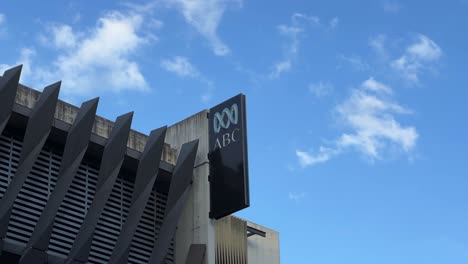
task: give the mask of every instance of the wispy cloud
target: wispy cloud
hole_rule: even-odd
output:
[[[337,115],[337,121],[343,125],[348,131],[344,132],[328,146],[321,146],[317,152],[308,152],[301,150],[295,150],[301,166],[305,167],[328,161],[333,157],[350,149],[356,150],[371,160],[382,159],[384,154],[392,150],[396,149],[405,153],[410,153],[415,147],[418,138],[418,134],[415,127],[402,125],[396,119],[396,115],[409,114],[412,112],[392,100],[392,90],[389,86],[379,82],[371,77],[363,82],[358,88],[353,89],[349,97],[341,103],[336,106],[335,111]]]
[[[63,86],[62,90],[65,96],[94,94],[96,90],[117,92],[124,90],[135,90],[144,91],[150,89],[134,57],[146,45],[151,44],[154,38],[151,34],[146,34],[143,29],[144,15],[133,12],[126,13],[113,11],[106,13],[99,18],[95,26],[85,30],[79,31],[66,24],[48,24],[45,29],[48,34],[42,34],[42,43],[55,51],[55,58],[51,63],[35,64],[34,70],[26,71],[22,74],[28,82],[40,86],[46,85],[57,80],[63,80]],[[19,61],[24,61],[25,67],[29,68],[33,62],[31,58],[33,53],[32,49],[23,49]]]
[[[341,152],[341,150],[339,149],[330,148],[321,146],[319,149],[318,153],[314,153],[314,154],[304,151],[298,150],[296,150],[296,155],[299,161],[299,164],[303,167],[314,165],[321,163],[327,162],[329,160],[333,157]]]
[[[440,47],[432,40],[425,35],[419,34],[416,39],[416,41],[407,47],[404,54],[397,59],[393,60],[390,65],[394,69],[401,74],[403,78],[412,83],[419,83],[419,76],[423,70],[431,70],[434,63],[438,61],[442,55],[442,51]]]
[[[179,76],[184,77],[195,77],[199,76],[199,73],[197,69],[192,65],[188,59],[188,58],[180,56],[175,56],[175,57],[168,59],[163,59],[160,64],[162,68]]]
[[[7,29],[5,23],[6,25],[6,16],[4,14],[0,13],[0,38],[6,35]]]
[[[365,71],[369,70],[370,66],[360,57],[356,55],[347,56],[340,54],[339,56],[338,54],[338,58],[343,61],[350,65],[352,68],[358,71]]]
[[[337,17],[335,17],[331,19],[329,23],[329,25],[330,29],[334,29],[338,27],[339,23],[339,18]]]
[[[174,56],[174,57],[161,60],[160,65],[163,69],[176,75],[183,78],[191,78],[195,79],[204,84],[204,91],[200,97],[200,100],[204,103],[209,103],[213,96],[214,88],[213,82],[205,76],[190,62],[189,58],[181,56]]]
[[[159,30],[163,28],[164,24],[164,22],[158,19],[152,18],[148,21],[148,27],[151,29],[155,30]]]
[[[72,27],[68,25],[64,25],[58,24],[60,25],[55,25],[50,27],[49,30],[51,34],[52,38],[53,44],[56,48],[64,49],[69,48],[75,48],[77,44],[77,40],[78,36],[74,33]]]
[[[309,90],[312,94],[318,98],[326,96],[333,92],[333,88],[334,89],[332,84],[328,82],[320,81],[321,82],[313,83],[309,84]]]
[[[25,78],[29,77],[31,74],[31,67],[33,58],[35,54],[35,50],[31,48],[21,48],[19,57],[14,64],[0,64],[0,74],[3,74],[4,71],[21,64],[23,65],[22,70],[21,78],[20,81],[23,82]]]
[[[184,17],[187,23],[200,33],[201,35],[207,39],[211,46],[215,55],[222,56],[228,55],[230,53],[230,49],[227,44],[224,43],[218,35],[218,28],[224,13],[229,6],[233,4],[237,6],[242,6],[242,0],[164,0],[171,7],[175,7]]]
[[[379,159],[388,146],[394,146],[406,152],[411,151],[415,146],[418,135],[415,128],[411,126],[405,127],[395,120],[395,115],[400,114],[408,114],[410,111],[389,99],[379,94],[373,94],[361,88],[353,91],[350,97],[336,108],[338,114],[344,125],[350,128],[350,132],[342,134],[337,143],[340,148],[353,147],[367,156],[372,159]]]
[[[307,196],[307,193],[305,192],[298,193],[294,192],[289,192],[288,197],[291,200],[295,202],[298,202],[303,199]]]
[[[381,58],[386,59],[388,58],[388,53],[386,47],[387,36],[383,34],[379,34],[370,38],[369,39],[369,45],[374,52]]]
[[[361,86],[362,86],[362,88],[366,90],[375,92],[379,93],[392,94],[393,92],[393,90],[388,86],[375,80],[373,77],[370,77],[370,78],[363,82]]]
[[[57,28],[54,32],[54,42],[58,47],[64,50],[58,57],[54,64],[59,75],[57,77],[62,76],[67,93],[80,93],[85,94],[90,92],[98,87],[106,87],[111,90],[118,91],[127,89],[140,90],[145,90],[149,88],[139,68],[138,63],[131,58],[139,49],[149,41],[145,36],[139,33],[143,20],[143,16],[136,14],[125,14],[118,12],[110,12],[99,19],[96,27],[90,30],[90,34],[86,34],[74,33],[70,27],[65,25]]]
[[[407,54],[419,60],[426,61],[433,61],[437,60],[441,57],[442,53],[442,52],[439,46],[432,40],[426,36],[421,34],[419,34],[417,38],[418,40],[407,48]]]
[[[385,12],[390,13],[398,13],[400,11],[401,7],[401,6],[398,2],[389,0],[387,0],[382,2],[382,7]]]
[[[306,33],[308,27],[315,26],[323,29],[328,28],[333,29],[337,27],[339,23],[339,19],[335,17],[330,20],[329,24],[322,24],[320,18],[316,16],[311,16],[299,13],[294,13],[291,18],[291,22],[288,24],[282,24],[276,27],[280,35],[287,39],[287,43],[282,59],[278,61],[273,64],[272,70],[268,76],[272,79],[279,78],[282,74],[291,70],[294,62],[296,59],[299,52],[301,41],[302,36]]]

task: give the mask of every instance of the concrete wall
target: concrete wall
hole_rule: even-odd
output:
[[[208,143],[208,124],[207,111],[202,111],[168,128],[165,142],[180,150],[180,146],[185,143],[199,138],[199,145],[194,168],[194,175],[192,189],[178,225],[175,242],[176,248],[176,264],[185,264],[188,252],[191,244],[205,244],[207,251],[205,257],[204,264],[215,264],[215,240],[213,220],[209,218],[210,203],[209,196],[209,184],[208,179],[209,171],[208,152],[209,148]]]
[[[278,232],[259,225],[251,222],[247,221],[247,225],[256,229],[266,232],[266,237],[263,237],[256,235],[251,236],[247,238],[248,264],[280,264],[279,238],[279,234]]]
[[[246,221],[237,217],[230,215],[217,220],[215,223],[216,251],[216,264],[248,264],[247,259],[247,236],[246,238],[247,228]]]
[[[15,103],[28,108],[32,109],[39,98],[41,93],[40,92],[19,84],[15,100]],[[56,107],[55,115],[55,119],[63,121],[69,124],[73,123],[79,110],[79,107],[70,104],[63,101],[59,100]],[[96,116],[94,125],[92,131],[93,134],[104,138],[108,138],[115,123],[100,116]],[[142,152],[146,143],[148,136],[134,130],[131,130],[129,136],[127,147],[138,152]],[[170,145],[166,144],[163,149],[162,160],[174,165],[176,160],[176,150],[170,147]]]

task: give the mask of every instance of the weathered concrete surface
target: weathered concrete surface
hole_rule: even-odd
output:
[[[251,236],[247,238],[248,264],[279,264],[280,262],[279,237],[279,233],[276,231],[262,226],[251,222],[247,221],[247,226],[249,226],[262,231],[266,232],[266,237],[263,237],[256,235]]]
[[[200,164],[208,163],[208,153],[209,149],[208,134],[208,111],[204,110],[185,119],[169,127],[167,131],[166,138],[166,143],[170,144],[173,148],[179,149],[181,145],[192,140],[199,139],[199,144],[197,156],[195,162],[195,167],[202,165]]]
[[[15,103],[29,108],[33,108],[41,93],[40,92],[22,85],[19,85],[15,99]],[[59,100],[55,112],[55,119],[63,121],[69,124],[72,124],[79,110],[79,107],[70,104],[63,101]],[[112,128],[115,123],[100,116],[96,116],[92,131],[93,134],[104,138],[108,138]],[[146,143],[148,136],[131,129],[127,145],[127,147],[137,151],[142,152]],[[176,154],[177,150],[173,148],[169,145],[165,143],[161,160],[174,165],[176,160]]]
[[[178,224],[175,243],[176,247],[176,264],[185,264],[188,252],[191,244],[205,244],[207,249],[203,264],[215,264],[215,237],[213,220],[209,219],[210,202],[209,197],[209,186],[208,177],[209,173],[208,152],[208,124],[207,111],[202,111],[168,128],[165,142],[178,149],[184,143],[192,140],[199,139],[199,144],[198,151],[195,162],[194,175],[192,187],[188,200]]]
[[[230,215],[216,220],[215,225],[216,251],[216,264],[249,264],[247,257],[247,226],[246,221],[232,215]]]

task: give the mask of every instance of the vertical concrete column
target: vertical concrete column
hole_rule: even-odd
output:
[[[195,161],[192,190],[189,194],[189,197],[179,221],[175,239],[176,255],[176,264],[184,264],[186,260],[191,244],[206,244],[206,252],[204,264],[215,264],[215,243],[214,220],[209,218],[210,205],[209,194],[209,183],[208,179],[209,171],[208,150],[209,152],[208,129],[208,111],[204,110],[168,128],[166,136],[166,142],[180,151],[180,147],[185,143],[194,140],[199,139],[199,143],[197,155]]]

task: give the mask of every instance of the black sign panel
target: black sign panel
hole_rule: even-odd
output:
[[[212,218],[218,219],[243,209],[249,206],[248,160],[247,155],[247,138],[246,123],[245,96],[240,94],[210,109],[209,120],[209,143],[210,151],[209,155],[210,165],[210,201],[211,205],[210,216]]]

